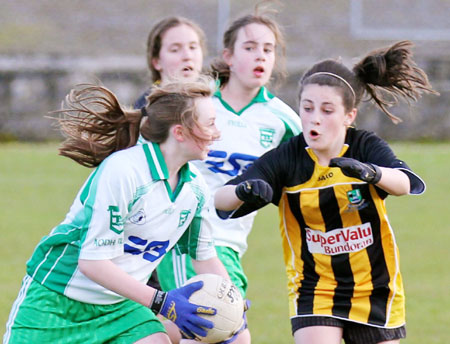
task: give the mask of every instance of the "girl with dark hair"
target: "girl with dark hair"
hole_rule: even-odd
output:
[[[59,153],[85,166],[96,167],[80,190],[64,221],[41,240],[27,264],[26,274],[19,295],[12,308],[4,337],[4,343],[171,343],[157,314],[172,320],[187,337],[204,336],[213,323],[197,315],[202,314],[214,314],[215,309],[189,303],[189,296],[202,287],[202,282],[163,292],[146,285],[147,280],[162,258],[176,243],[179,250],[190,255],[198,273],[214,273],[229,277],[216,254],[205,214],[209,190],[200,173],[189,161],[206,157],[209,145],[220,135],[216,127],[210,79],[200,79],[194,82],[177,82],[156,86],[149,96],[147,105],[141,110],[128,110],[121,106],[114,95],[104,87],[85,85],[72,90],[66,98],[65,108],[59,111],[61,130],[67,137]],[[142,144],[136,145],[139,134],[143,140]],[[140,121],[144,113],[147,120]]]
[[[389,195],[422,194],[425,190],[425,183],[402,161],[397,158],[386,142],[373,133],[351,127],[357,115],[357,108],[363,96],[368,96],[396,123],[399,119],[387,111],[388,102],[401,97],[415,101],[423,93],[434,93],[425,74],[412,60],[411,41],[401,41],[389,47],[371,52],[350,70],[338,61],[328,60],[317,63],[303,75],[300,81],[299,99],[303,133],[261,157],[243,174],[234,179],[216,192],[215,203],[221,218],[240,217],[260,208],[270,202],[278,206],[281,220],[280,225],[288,283],[290,312],[293,335],[296,343],[308,343],[339,344],[343,338],[346,343],[397,343],[406,336],[404,291],[399,266],[399,254],[393,231],[388,219],[384,200]]]

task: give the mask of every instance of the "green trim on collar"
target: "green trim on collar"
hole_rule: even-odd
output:
[[[150,142],[150,144],[146,143],[142,145],[146,156],[147,162],[149,166],[152,177],[155,180],[161,180],[168,179],[169,175],[166,163],[165,164],[164,158],[158,144]]]
[[[178,173],[179,179],[176,187],[173,193],[168,181],[169,175],[168,169],[161,151],[159,145],[153,142],[149,142],[142,145],[153,180],[164,181],[165,186],[170,199],[173,202],[181,191],[185,183],[190,182],[194,177],[195,179],[195,174],[190,170],[188,162],[181,167]]]
[[[155,143],[152,142],[152,145],[156,154],[158,161],[159,164],[162,170],[164,177],[164,179],[168,179],[169,178],[169,174],[167,166],[163,155],[160,148],[159,144]]]
[[[240,115],[248,108],[254,104],[257,103],[264,103],[269,102],[272,98],[276,97],[268,91],[264,86],[262,86],[255,97],[251,100],[249,104],[248,104],[239,111],[237,112],[222,98],[222,94],[219,88],[214,94],[221,102],[224,107],[229,111],[235,114]]]
[[[182,166],[179,172],[180,180],[180,182],[188,182],[195,178],[195,174],[190,170],[189,165],[187,162],[186,164]]]
[[[165,185],[169,196],[172,202],[175,201],[175,200],[181,191],[185,183],[189,182],[196,176],[190,170],[188,162],[184,165],[183,165],[179,171],[178,175],[179,177],[177,185],[174,191],[171,190],[168,180],[164,180]]]

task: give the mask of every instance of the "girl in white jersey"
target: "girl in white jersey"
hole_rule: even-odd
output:
[[[194,80],[198,78],[202,69],[204,55],[206,52],[206,41],[204,32],[199,25],[189,19],[179,16],[171,16],[160,20],[153,25],[148,35],[147,42],[147,63],[151,76],[152,85],[158,85],[163,84],[169,81],[173,78],[179,78],[183,80]],[[168,321],[164,321],[165,326],[172,342],[179,342],[181,338],[178,328]],[[151,86],[135,101],[134,108],[139,109],[146,106],[148,94],[151,92],[152,86]],[[154,269],[147,284],[157,289],[161,289],[156,271]]]
[[[283,37],[277,23],[265,15],[255,14],[241,17],[233,22],[224,35],[224,50],[221,59],[212,64],[213,74],[219,76],[220,86],[213,99],[217,116],[217,125],[222,134],[220,140],[214,142],[206,159],[195,162],[213,192],[229,180],[242,172],[260,156],[289,138],[300,133],[301,124],[298,115],[288,106],[268,91],[265,86],[271,77],[276,58],[276,52],[283,49]],[[241,264],[241,259],[247,248],[247,237],[251,229],[256,212],[238,220],[224,221],[218,218],[211,201],[208,215],[218,255],[227,269],[231,279],[245,297],[247,286],[247,280]],[[165,258],[157,270],[161,286],[165,291],[178,287],[194,274],[190,259],[175,247]],[[250,335],[248,329],[239,335],[236,343],[250,343]]]
[[[197,314],[214,314],[214,309],[192,304],[188,301],[190,294],[202,287],[202,282],[173,290],[166,293],[146,285],[149,276],[167,252],[178,242],[177,248],[192,257],[197,272],[208,272],[227,276],[227,272],[216,255],[209,230],[208,218],[204,217],[209,191],[199,171],[187,161],[206,158],[208,147],[220,135],[216,127],[210,78],[202,81],[165,83],[163,87],[156,87],[149,96],[147,106],[142,110],[126,110],[118,102],[116,97],[107,89],[99,86],[83,85],[71,91],[66,98],[66,108],[58,112],[64,116],[59,119],[62,132],[68,137],[60,149],[60,153],[87,167],[96,167],[80,190],[65,220],[41,240],[27,264],[27,273],[18,297],[12,308],[4,337],[4,343],[171,343],[156,313],[171,319],[187,337],[192,338],[197,334],[204,336],[213,323]],[[146,140],[140,145],[135,145],[139,134]],[[148,116],[141,123],[143,112]]]

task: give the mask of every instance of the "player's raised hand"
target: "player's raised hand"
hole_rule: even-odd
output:
[[[273,193],[272,187],[268,183],[263,180],[259,179],[252,179],[244,181],[238,184],[235,190],[236,196],[241,200],[248,203],[257,204],[261,204],[261,205],[269,203],[272,199]]]
[[[192,339],[196,338],[196,335],[203,337],[207,335],[207,329],[211,329],[215,325],[211,321],[201,318],[197,314],[215,315],[217,311],[215,308],[198,305],[193,304],[189,302],[189,297],[196,291],[203,287],[203,281],[198,281],[176,289],[167,292],[157,291],[149,307],[155,314],[159,313],[176,324],[184,335],[188,338]]]
[[[370,163],[363,163],[355,159],[342,157],[330,159],[329,167],[339,167],[346,176],[357,178],[371,184],[377,184],[381,178],[382,172],[378,166]]]

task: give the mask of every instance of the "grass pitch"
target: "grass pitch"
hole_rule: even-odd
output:
[[[448,343],[448,320],[450,316],[450,297],[449,291],[450,279],[448,246],[450,242],[450,218],[449,203],[450,181],[447,175],[450,168],[450,143],[399,143],[392,146],[397,155],[408,163],[427,183],[427,192],[421,196],[388,197],[387,204],[390,219],[400,248],[402,272],[406,291],[408,338],[401,343]],[[25,270],[25,264],[39,240],[64,218],[78,190],[91,170],[81,167],[68,159],[58,156],[56,144],[15,144],[0,144],[0,231],[2,238],[0,242],[0,314],[1,332],[2,336],[11,306],[17,295]],[[252,303],[248,316],[254,344],[292,343],[288,313],[286,282],[278,224],[277,208],[269,205],[258,214],[254,228],[249,238],[249,249],[243,259],[244,267],[249,278],[249,290],[248,297]]]

